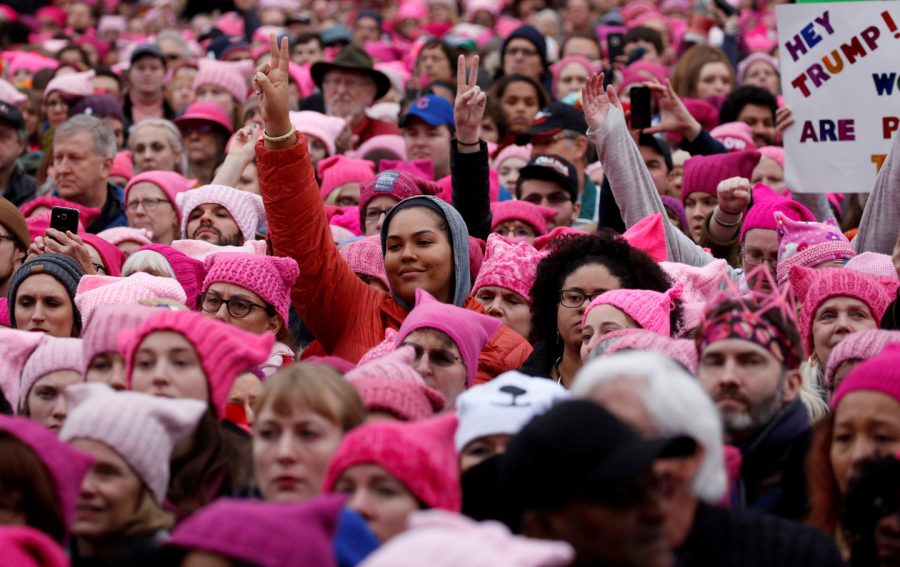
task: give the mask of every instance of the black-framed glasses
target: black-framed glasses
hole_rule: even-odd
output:
[[[461,361],[460,357],[445,349],[426,349],[420,345],[413,343],[404,343],[400,346],[409,346],[413,348],[415,353],[414,363],[418,363],[426,353],[430,362],[436,366],[445,368],[450,367]]]
[[[365,221],[377,221],[381,216],[389,213],[392,208],[381,209],[369,208],[365,209],[364,217]]]
[[[590,301],[609,290],[601,290],[591,294],[587,294],[581,291],[574,289],[564,289],[559,292],[559,303],[564,307],[575,309],[581,307],[586,301]]]
[[[169,200],[164,198],[159,199],[145,198],[147,199],[134,200],[127,203],[126,208],[127,212],[133,212],[137,210],[140,205],[143,209],[149,213],[153,211],[162,203],[169,203]]]
[[[260,305],[241,298],[236,297],[226,300],[219,296],[203,292],[200,296],[200,306],[202,310],[208,313],[217,313],[223,304],[226,305],[227,311],[232,318],[245,318],[255,308],[261,309],[268,312],[269,308],[266,306]]]

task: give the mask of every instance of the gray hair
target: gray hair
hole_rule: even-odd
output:
[[[105,121],[94,116],[79,114],[68,119],[56,129],[53,140],[55,145],[60,140],[86,132],[90,134],[92,150],[98,155],[105,158],[113,158],[117,152],[116,138],[112,129]]]
[[[179,155],[176,172],[184,174],[187,170],[188,164],[186,155],[184,151],[182,134],[176,125],[171,120],[157,118],[147,119],[137,123],[130,127],[128,135],[128,141],[129,150],[134,151],[132,143],[135,134],[145,127],[156,127],[164,130],[168,142],[173,149],[173,151]]]
[[[167,29],[159,32],[156,37],[156,43],[158,46],[160,42],[166,40],[173,41],[179,44],[182,52],[182,57],[189,60],[192,56],[188,42],[181,33],[173,29]]]
[[[722,423],[717,409],[712,400],[696,379],[670,358],[660,353],[644,351],[630,351],[592,360],[579,371],[570,390],[575,398],[587,398],[598,384],[614,380],[643,380],[646,384],[646,391],[642,398],[646,409],[663,435],[688,435],[697,441],[704,449],[703,461],[693,483],[693,494],[707,503],[716,504],[720,502],[728,487],[728,478],[725,470]]]
[[[127,277],[136,273],[141,272],[160,277],[175,278],[175,274],[166,258],[158,252],[151,250],[141,250],[132,254],[122,266],[121,277]]]

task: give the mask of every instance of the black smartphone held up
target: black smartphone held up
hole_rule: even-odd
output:
[[[65,233],[70,230],[73,234],[78,234],[79,212],[77,209],[65,207],[53,207],[51,213],[51,218],[50,227]]]
[[[622,33],[610,33],[607,37],[607,48],[609,64],[612,67],[620,56],[624,54],[624,41],[625,35]]]
[[[738,10],[726,0],[713,0],[714,4],[721,10],[724,12],[727,17],[730,17],[737,14]]]
[[[649,88],[642,86],[635,86],[630,89],[631,129],[643,129],[651,126],[651,92]]]

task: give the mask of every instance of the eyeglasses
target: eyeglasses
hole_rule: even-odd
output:
[[[538,55],[536,50],[523,47],[513,47],[506,50],[506,54],[514,57],[518,55],[522,55],[524,57],[533,57]]]
[[[391,208],[381,209],[366,208],[364,216],[365,221],[377,221],[381,216],[389,213],[392,207]]]
[[[238,319],[246,317],[255,308],[262,309],[268,311],[268,307],[253,303],[244,299],[237,298],[233,298],[226,300],[217,295],[211,295],[207,293],[200,294],[201,309],[208,313],[217,313],[224,303],[230,316]]]
[[[126,208],[127,212],[135,212],[140,205],[146,212],[151,213],[162,203],[169,203],[168,199],[154,199],[148,198],[146,199],[134,200],[127,203]]]
[[[580,291],[573,289],[564,289],[559,292],[559,302],[563,307],[575,309],[581,307],[586,301],[590,301],[609,290],[601,290],[591,294],[586,294]]]
[[[400,346],[409,346],[413,348],[415,353],[414,363],[418,363],[426,353],[430,362],[437,366],[446,368],[460,362],[460,358],[449,351],[445,349],[426,349],[420,345],[413,343],[404,343]]]
[[[551,205],[560,205],[572,201],[572,197],[567,193],[558,191],[545,196],[538,193],[532,193],[523,198],[522,200],[533,204],[540,205],[546,200],[547,203]]]
[[[757,266],[760,265],[764,262],[773,268],[776,267],[778,262],[777,255],[765,255],[757,251],[749,251],[751,252],[742,251],[740,254],[743,262],[749,265]]]

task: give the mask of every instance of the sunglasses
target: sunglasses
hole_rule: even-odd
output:
[[[413,343],[404,343],[400,346],[409,346],[413,348],[415,353],[414,363],[418,363],[426,353],[430,362],[436,366],[446,368],[460,362],[460,358],[446,349],[426,349],[420,345]]]

